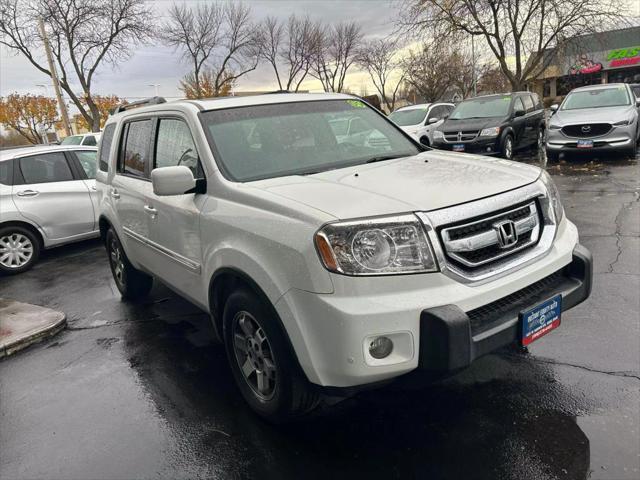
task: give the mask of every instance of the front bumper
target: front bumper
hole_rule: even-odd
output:
[[[317,294],[297,289],[288,290],[274,305],[286,329],[301,367],[311,383],[327,387],[351,387],[380,382],[408,373],[419,368],[449,372],[466,366],[478,357],[517,339],[517,312],[508,311],[493,316],[478,329],[472,326],[478,309],[491,305],[557,273],[562,271],[562,281],[555,283],[552,290],[544,291],[545,299],[559,293],[566,297],[563,307],[569,308],[588,297],[591,281],[591,258],[578,243],[577,228],[565,219],[560,224],[554,241],[549,251],[535,261],[501,277],[477,284],[466,284],[441,273],[362,278],[332,275],[335,290],[334,294]],[[367,346],[371,338],[380,335],[391,336],[398,348],[387,361],[376,362],[368,355]],[[539,302],[531,295],[531,302],[519,311]]]
[[[487,155],[498,155],[501,151],[501,137],[480,137],[470,141],[464,142],[460,142],[465,148],[463,153],[469,153]],[[458,143],[450,143],[440,139],[436,140],[434,139],[433,144],[433,148],[443,150],[452,151],[454,146]]]
[[[545,144],[547,151],[557,153],[567,152],[612,151],[624,151],[632,148],[636,139],[636,126],[634,124],[626,126],[618,127],[613,128],[610,132],[605,135],[591,138],[584,138],[584,140],[593,140],[593,148],[577,148],[578,138],[564,136],[561,130],[548,130],[546,144]]]

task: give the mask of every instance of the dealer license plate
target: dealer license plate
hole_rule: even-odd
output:
[[[453,147],[453,151],[459,152],[463,152],[465,149],[465,145],[463,144],[454,144]]]
[[[578,140],[577,143],[577,148],[593,148],[593,140]]]
[[[561,322],[562,302],[562,295],[557,295],[552,298],[520,314],[521,330],[521,344],[525,346],[542,337],[559,326]]]

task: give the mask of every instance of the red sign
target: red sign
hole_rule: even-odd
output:
[[[610,63],[610,67],[619,67],[640,64],[640,56],[636,56],[638,57],[635,57],[619,59],[612,60]]]

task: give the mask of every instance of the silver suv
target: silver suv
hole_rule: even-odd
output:
[[[639,115],[640,99],[636,98],[628,84],[604,84],[574,89],[567,95],[561,105],[553,105],[551,109],[553,113],[549,124],[546,145],[547,157],[551,160],[557,159],[560,153],[582,153],[592,151],[620,152],[635,157],[640,139]]]
[[[96,147],[76,146],[40,146],[9,150],[0,153],[0,272],[12,274],[26,271],[35,264],[42,249],[98,236],[96,213],[97,202],[95,197]]]

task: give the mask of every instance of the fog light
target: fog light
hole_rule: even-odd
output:
[[[376,359],[382,359],[390,355],[393,349],[393,342],[388,338],[383,336],[375,338],[370,344],[369,347],[369,352],[372,357]]]

